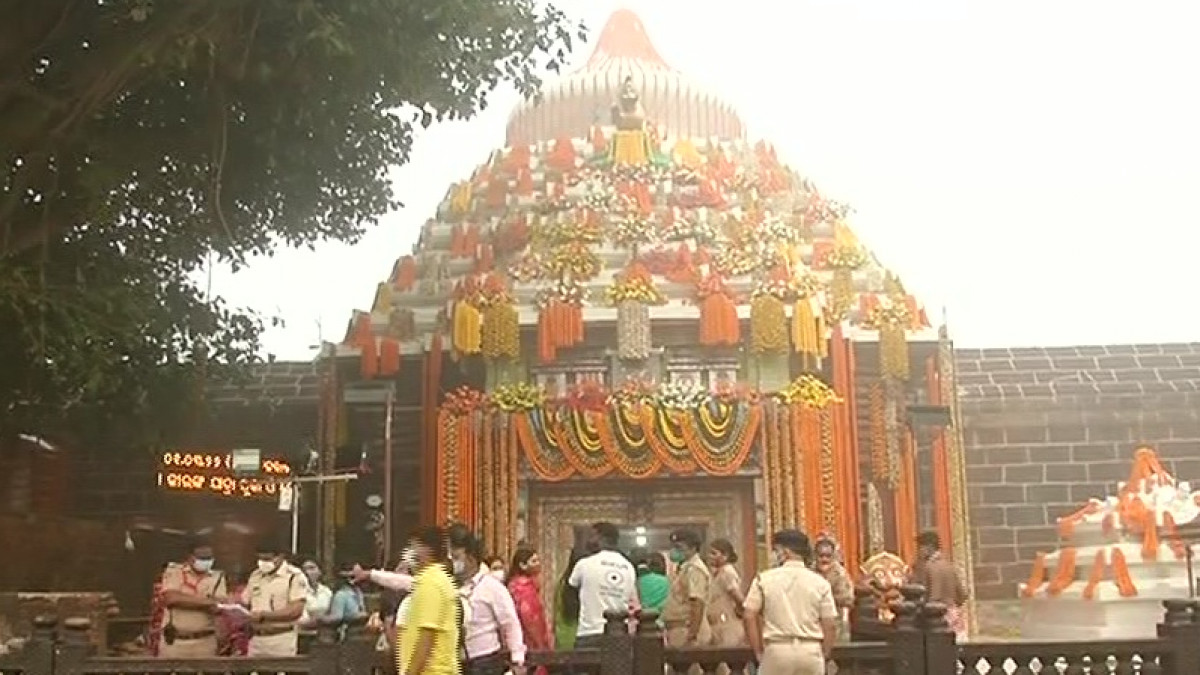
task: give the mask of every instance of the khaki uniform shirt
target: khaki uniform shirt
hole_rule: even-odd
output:
[[[223,598],[227,595],[225,576],[222,572],[213,570],[205,574],[197,573],[191,566],[172,563],[167,566],[162,576],[162,591],[167,592],[172,591],[199,598]],[[201,633],[215,630],[214,616],[207,611],[196,609],[173,607],[166,610],[165,623],[171,625],[178,633],[185,634]]]
[[[711,575],[707,567],[698,555],[694,555],[679,566],[671,582],[670,591],[663,610],[663,621],[668,624],[688,621],[691,615],[690,601],[706,602],[709,594]]]
[[[824,577],[810,570],[801,561],[789,561],[780,566],[760,573],[753,581],[746,596],[744,607],[747,612],[759,613],[762,618],[764,642],[794,640],[821,640],[824,635],[820,620],[836,620],[838,615],[830,584]]]
[[[308,585],[303,573],[289,565],[285,564],[268,576],[257,569],[251,574],[244,592],[244,600],[249,606],[251,612],[275,612],[283,609],[292,602],[306,601],[308,596]],[[284,627],[290,624],[279,622],[271,622],[263,625],[270,628]]]

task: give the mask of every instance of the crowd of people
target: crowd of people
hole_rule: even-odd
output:
[[[352,619],[369,618],[363,590],[369,583],[384,589],[385,598],[368,622],[380,631],[379,648],[393,650],[400,675],[523,675],[528,651],[597,648],[609,610],[655,612],[669,646],[750,646],[762,675],[820,675],[843,628],[854,594],[835,541],[822,535],[814,543],[800,530],[775,532],[770,541],[773,564],[745,586],[737,569],[738,553],[727,539],[705,542],[691,529],[672,532],[668,554],[646,550],[621,552],[618,528],[609,522],[594,523],[583,550],[576,550],[553,590],[553,607],[543,607],[540,552],[520,546],[508,562],[486,554],[484,543],[464,526],[424,528],[412,536],[397,567],[388,570],[346,565],[337,571],[335,589],[326,585],[321,568],[312,559],[291,563],[284,552],[262,546],[257,567],[242,588],[229,589],[227,579],[213,568],[212,548],[196,541],[187,560],[169,566],[162,577],[156,650],[161,656],[180,658],[233,654],[288,657],[300,651],[305,632],[323,623],[343,627]],[[920,538],[921,560],[914,573],[956,607],[966,598],[953,566],[941,559],[936,534],[926,532]]]

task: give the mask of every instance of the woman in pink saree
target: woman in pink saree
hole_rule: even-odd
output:
[[[521,547],[515,551],[509,571],[508,587],[514,602],[523,633],[526,646],[528,650],[554,650],[554,641],[541,598],[539,578],[541,569],[539,556],[534,549]],[[545,675],[545,668],[538,668],[537,675]]]

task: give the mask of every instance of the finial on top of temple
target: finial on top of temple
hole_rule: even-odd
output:
[[[640,18],[629,9],[619,9],[610,16],[601,32],[592,54],[584,67],[589,70],[601,67],[608,61],[614,59],[641,61],[662,68],[669,68],[664,59],[660,56],[649,37]]]
[[[645,127],[645,112],[641,105],[639,96],[635,88],[631,76],[627,76],[623,83],[618,101],[612,107],[612,123],[619,131],[643,131]]]

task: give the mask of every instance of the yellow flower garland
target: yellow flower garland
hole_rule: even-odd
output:
[[[750,327],[752,352],[756,354],[785,352],[788,348],[788,324],[784,302],[776,296],[767,294],[759,294],[751,299],[751,312]]]

